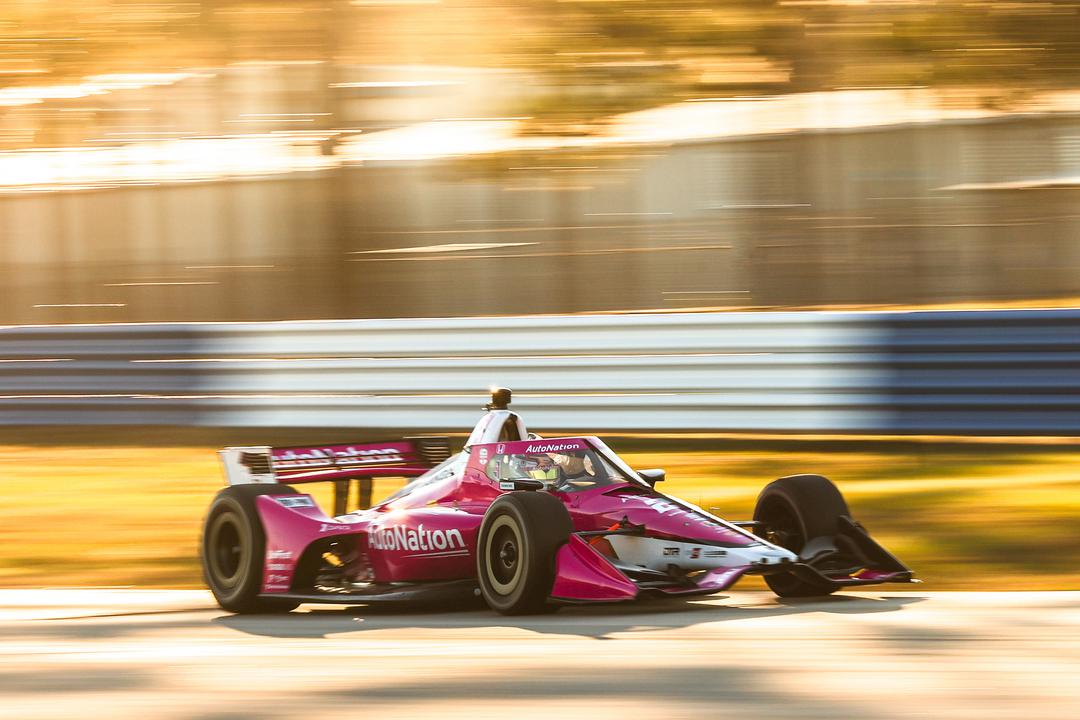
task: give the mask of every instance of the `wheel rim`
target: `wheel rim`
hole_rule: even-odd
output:
[[[770,543],[798,553],[802,550],[806,542],[797,516],[794,511],[783,502],[772,502],[760,514],[759,521],[763,523],[762,537]]]
[[[250,551],[244,542],[238,518],[230,511],[217,516],[211,526],[207,546],[207,553],[212,576],[222,587],[234,587],[241,577]]]
[[[492,524],[485,547],[487,578],[494,591],[501,595],[509,595],[518,587],[522,573],[522,541],[521,534],[516,522],[509,516],[504,515],[497,518]]]

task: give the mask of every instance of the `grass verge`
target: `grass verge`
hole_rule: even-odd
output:
[[[635,468],[664,467],[669,475],[663,489],[733,519],[749,518],[757,492],[767,481],[786,474],[812,472],[827,475],[839,484],[857,518],[934,589],[1080,589],[1080,447],[1067,445],[1032,446],[988,443],[828,442],[660,439],[610,438],[608,443]],[[0,435],[0,469],[4,490],[0,511],[0,586],[92,586],[197,587],[201,582],[196,549],[203,512],[222,481],[214,451],[225,444],[287,444],[342,439],[341,431],[251,431],[115,428],[71,429],[6,431]],[[377,498],[395,489],[401,481],[384,480],[376,484]],[[311,486],[321,504],[329,501],[329,487]]]

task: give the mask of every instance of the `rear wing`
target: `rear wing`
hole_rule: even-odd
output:
[[[268,446],[230,447],[219,451],[228,485],[286,483],[291,484],[381,477],[418,476],[451,456],[449,439],[445,437],[409,437],[401,440],[377,443],[273,448]]]

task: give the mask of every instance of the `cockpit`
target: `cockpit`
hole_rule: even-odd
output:
[[[543,481],[549,490],[572,492],[628,482],[628,478],[618,469],[613,466],[594,449],[583,446],[552,451],[494,453],[484,464],[484,472],[490,480],[496,483],[507,480],[530,479]]]

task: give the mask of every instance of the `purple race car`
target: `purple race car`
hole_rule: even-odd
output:
[[[791,475],[768,484],[758,498],[753,520],[732,523],[656,490],[663,470],[633,470],[596,437],[541,438],[529,434],[521,418],[509,409],[510,391],[498,389],[461,453],[451,454],[447,438],[414,438],[396,442],[300,448],[232,447],[221,452],[230,485],[219,492],[210,507],[203,530],[202,555],[205,579],[222,608],[237,613],[288,611],[305,602],[352,603],[437,597],[460,592],[480,594],[491,608],[503,614],[543,613],[562,604],[629,601],[647,594],[678,596],[705,595],[726,589],[744,575],[761,575],[776,594],[786,597],[826,595],[844,587],[891,582],[915,582],[912,571],[873,540],[851,516],[842,495],[828,479],[815,475]],[[370,509],[345,513],[349,481],[375,477],[414,477],[406,486]],[[327,516],[311,498],[286,484],[329,480],[336,483],[335,517]]]

